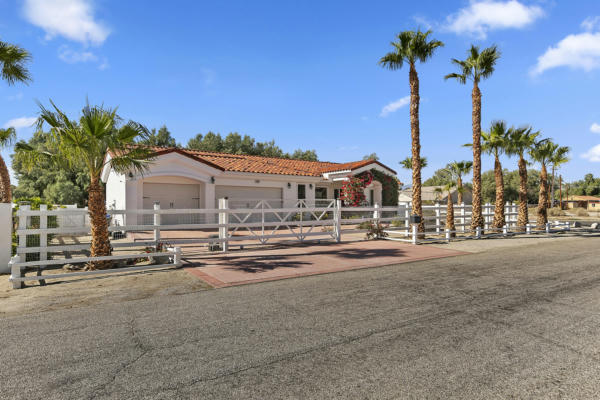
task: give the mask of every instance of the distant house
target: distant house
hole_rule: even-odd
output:
[[[600,211],[600,197],[591,196],[583,195],[572,195],[574,196],[569,196],[567,200],[563,200],[567,203],[567,208],[571,209],[576,208],[583,208],[589,211]]]
[[[447,192],[443,191],[442,194],[435,189],[441,188],[442,190],[443,186],[423,186],[421,192],[421,197],[423,202],[432,204],[437,202],[442,203],[447,202]],[[399,191],[399,204],[406,204],[412,201],[412,188],[410,188]],[[463,196],[463,202],[466,204],[471,204],[472,200],[472,195],[470,190],[464,187]],[[458,199],[458,192],[456,188],[453,188],[451,192],[452,200],[453,203],[457,203]]]

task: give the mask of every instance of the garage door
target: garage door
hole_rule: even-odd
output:
[[[251,187],[228,186],[217,186],[215,191],[217,202],[214,204],[218,204],[218,199],[226,197],[229,199],[230,208],[248,208],[253,207],[261,200],[267,200],[271,207],[278,208],[282,207],[282,188]]]
[[[152,209],[155,202],[160,202],[161,209],[193,209],[200,208],[201,203],[200,200],[201,195],[199,184],[179,184],[157,183],[143,183],[143,209]],[[161,218],[161,224],[167,224],[190,223],[192,215],[185,216],[176,214],[178,215],[163,215]],[[146,217],[152,218],[152,214]]]

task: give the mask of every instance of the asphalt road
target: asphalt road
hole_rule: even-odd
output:
[[[206,399],[272,399],[505,398],[600,398],[600,238],[583,238],[511,249],[500,249],[478,254],[385,267],[200,292],[48,312],[21,318],[0,318],[0,399],[160,399],[183,398]]]

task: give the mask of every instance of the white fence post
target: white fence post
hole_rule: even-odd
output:
[[[10,259],[9,265],[11,273],[11,278],[21,278],[22,276],[22,272],[20,266],[17,264],[20,263],[20,255],[16,255]],[[13,279],[12,284],[12,288],[15,289],[20,289],[24,286],[22,281],[14,281]]]
[[[461,222],[461,231],[464,232],[465,232],[466,228],[465,227],[466,219],[465,217],[466,213],[465,208],[465,204],[463,201],[460,206],[461,206],[460,214],[461,216],[460,220]]]
[[[335,239],[337,243],[341,242],[341,207],[342,207],[340,198],[335,200],[334,213],[334,229]]]
[[[551,233],[550,232],[550,224],[548,221],[545,225],[545,229],[547,234]]]
[[[490,215],[489,217],[490,209],[490,203],[485,203],[484,210],[484,229],[487,230],[489,229],[490,223]]]
[[[450,242],[450,230],[451,229],[447,228],[445,230],[445,237],[447,242]]]
[[[173,257],[174,264],[177,268],[181,267],[182,263],[181,258],[182,254],[181,247],[175,247],[174,250],[174,259]]]
[[[412,244],[417,244],[417,234],[418,228],[416,224],[414,225],[412,225]]]
[[[531,234],[531,225],[532,224],[528,223],[526,225],[526,234]]]
[[[440,222],[441,224],[440,215],[440,205],[437,201],[435,204],[435,212],[436,220],[435,218],[436,224],[436,234],[440,234]]]
[[[18,235],[18,240],[17,255],[23,254],[26,261],[26,253],[23,252],[27,246],[27,235],[23,233]],[[24,230],[29,228],[27,222],[28,220],[28,216],[24,215],[20,215],[18,219],[18,230]],[[19,207],[19,211],[29,211],[32,207],[29,205],[22,205]]]
[[[155,246],[157,246],[158,247],[160,239],[160,232],[161,218],[161,214],[155,211],[160,211],[160,202],[156,201],[158,202],[154,202],[154,208],[155,212],[153,215],[153,224],[155,225],[154,230],[154,238]]]
[[[47,204],[40,204],[40,214],[39,218],[40,224],[40,229],[47,229],[48,225]],[[46,248],[48,244],[47,237],[48,237],[47,232],[42,232],[39,236],[39,247]],[[39,260],[47,260],[47,250],[41,249],[39,253]]]
[[[373,214],[374,224],[377,225],[379,224],[379,219],[380,217],[378,209],[380,204],[376,203],[374,205],[375,211],[374,209]]]
[[[482,230],[480,226],[477,226],[476,229],[476,238],[479,239],[481,238],[481,232]]]
[[[9,264],[12,252],[12,230],[13,226],[12,213],[12,203],[0,203],[0,226],[4,226],[4,228],[0,230],[0,273],[8,273],[10,270]]]
[[[219,212],[219,225],[224,225],[219,227],[219,239],[221,239],[221,247],[223,252],[228,252],[228,232],[229,214],[226,212]],[[220,198],[219,201],[219,210],[228,210],[228,198]]]
[[[508,228],[506,224],[502,227],[503,231],[503,236],[505,236],[505,238],[508,234]]]

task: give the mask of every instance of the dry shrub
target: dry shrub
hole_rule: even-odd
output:
[[[577,210],[576,208],[576,216],[580,217],[584,217],[589,216],[588,211],[582,208],[578,208]]]
[[[564,211],[557,207],[552,208],[548,209],[548,216],[556,217],[561,216],[565,216],[566,214]]]

